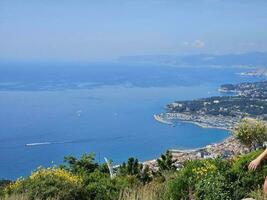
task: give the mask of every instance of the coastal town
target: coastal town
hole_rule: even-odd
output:
[[[241,117],[221,116],[223,115],[213,116],[204,116],[200,114],[196,114],[192,115],[188,113],[160,113],[162,114],[154,115],[154,118],[159,122],[175,126],[176,121],[191,123],[195,124],[203,128],[215,128],[219,129],[228,130],[232,129],[235,125],[237,123],[240,121]]]
[[[177,170],[182,169],[184,161],[193,160],[211,158],[215,158],[220,157],[229,159],[234,157],[234,156],[243,154],[249,152],[249,149],[238,141],[234,136],[231,136],[227,138],[222,142],[208,145],[202,148],[194,149],[190,150],[186,150],[170,149],[169,151],[171,152],[173,159],[175,162],[174,164]],[[149,169],[155,172],[158,171],[158,166],[157,159],[147,161],[143,162],[143,165],[149,167]]]
[[[267,69],[263,68],[259,68],[261,69],[252,70],[254,71],[243,72],[239,73],[241,76],[245,76],[260,77],[267,77]]]
[[[207,128],[217,128],[229,130],[233,128],[235,124],[245,117],[259,118],[263,120],[267,120],[267,81],[261,81],[263,82],[247,83],[243,83],[235,85],[231,84],[227,84],[223,85],[218,90],[225,93],[234,92],[235,95],[218,96],[194,100],[182,101],[176,101],[167,105],[166,108],[166,112],[154,116],[156,120],[167,123],[175,124],[178,120],[179,121],[194,123],[200,126]]]
[[[233,92],[237,94],[237,95],[241,97],[254,98],[267,100],[267,81],[260,81],[262,82],[246,83],[242,83],[234,85],[235,84],[226,84],[222,85],[219,89],[219,91],[224,93]]]
[[[165,113],[155,114],[154,119],[161,123],[174,126],[178,122],[183,122],[192,123],[204,128],[213,128],[231,131],[241,119],[249,117],[250,118],[259,118],[263,120],[267,120],[267,81],[261,81],[263,82],[246,83],[236,84],[238,85],[228,84],[222,85],[219,89],[220,92],[227,93],[235,93],[235,95],[217,97],[213,97],[187,101],[177,101],[167,105]],[[200,159],[221,157],[229,159],[229,158],[249,152],[249,149],[238,141],[234,136],[230,136],[220,143],[211,144],[201,148],[187,150],[169,149],[175,162],[174,164],[177,170],[183,167],[183,163],[188,160],[195,160]],[[157,171],[158,169],[157,159],[146,161],[142,164],[149,167],[153,171]]]

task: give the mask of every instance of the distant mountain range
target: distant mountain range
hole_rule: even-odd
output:
[[[248,66],[263,67],[267,67],[267,52],[248,52],[250,53],[236,54],[227,54],[223,55],[207,54],[189,55],[185,56],[167,55],[149,55],[127,56],[123,56],[119,58],[119,61],[131,62],[154,63],[163,64],[167,64],[181,66],[188,66],[186,65],[193,66]]]

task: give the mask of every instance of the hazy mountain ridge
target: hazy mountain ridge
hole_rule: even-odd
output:
[[[248,66],[263,67],[267,67],[267,52],[248,52],[250,53],[234,54],[225,54],[223,55],[209,54],[185,55],[187,56],[171,55],[151,55],[123,56],[119,58],[119,61],[134,62],[139,62],[156,63],[176,65],[205,66]]]

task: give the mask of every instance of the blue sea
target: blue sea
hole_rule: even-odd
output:
[[[220,142],[229,135],[228,131],[213,129],[205,129],[189,123],[178,123],[175,127],[159,123],[153,119],[153,114],[163,112],[165,105],[176,100],[187,100],[219,95],[217,90],[220,85],[226,83],[237,83],[245,81],[255,81],[256,78],[243,77],[238,74],[250,69],[223,67],[177,67],[161,65],[124,63],[27,63],[0,63],[0,178],[13,179],[28,175],[39,166],[49,166],[62,163],[64,156],[70,155],[79,156],[85,153],[94,152],[97,161],[104,162],[104,157],[111,159],[117,164],[127,160],[131,156],[136,157],[142,161],[155,158],[168,149],[173,148],[183,149],[201,147],[211,143]]]

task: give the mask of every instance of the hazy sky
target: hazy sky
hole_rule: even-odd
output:
[[[261,0],[0,0],[0,60],[81,60],[110,59],[125,55],[162,54],[221,53],[235,53],[251,51],[267,51],[267,0]]]

